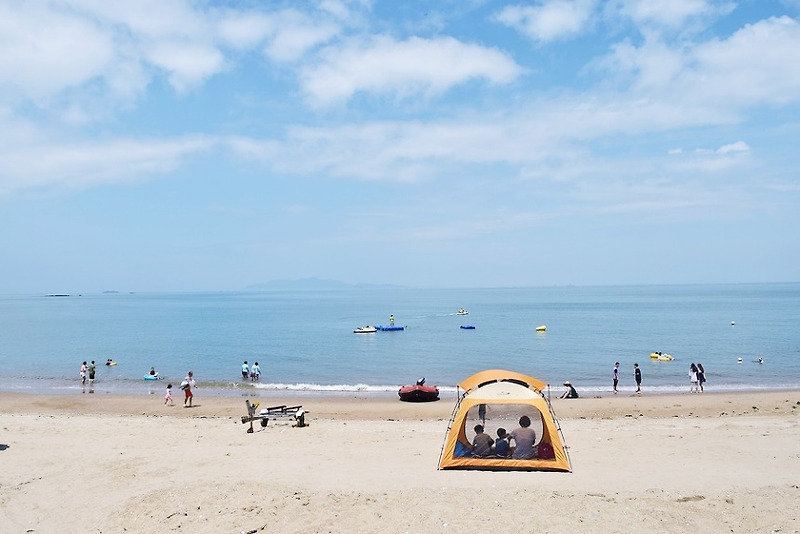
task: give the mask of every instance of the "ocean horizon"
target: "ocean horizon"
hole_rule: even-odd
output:
[[[354,287],[226,292],[161,293],[100,292],[95,294],[0,295],[0,391],[36,393],[86,393],[78,374],[81,362],[95,360],[98,373],[90,391],[97,393],[160,394],[169,381],[176,386],[191,369],[199,384],[198,394],[283,396],[302,395],[395,395],[398,388],[422,377],[440,388],[442,398],[455,397],[457,383],[477,371],[493,368],[508,369],[549,381],[552,395],[561,395],[563,381],[570,380],[583,396],[611,395],[611,371],[615,362],[620,361],[620,393],[634,392],[633,363],[642,369],[644,394],[688,392],[688,364],[701,363],[706,367],[708,391],[780,390],[796,388],[800,374],[800,284],[699,284],[695,285],[437,289],[387,287]],[[404,330],[355,335],[352,330],[363,325],[388,325],[390,314]],[[263,374],[259,383],[241,381],[241,362],[258,362]],[[142,380],[151,366],[157,369],[163,381]],[[671,354],[673,361],[657,361],[649,356],[654,351]],[[110,357],[115,366],[103,365]],[[463,307],[469,315],[456,314]]]

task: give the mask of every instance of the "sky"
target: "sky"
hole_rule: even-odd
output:
[[[329,279],[351,284],[391,284],[416,287],[465,287],[798,282],[800,270],[800,0],[537,0],[533,1],[431,0],[208,1],[0,0],[0,294],[120,291],[234,291],[274,280]]]

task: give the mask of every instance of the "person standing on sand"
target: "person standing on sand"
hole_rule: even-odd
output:
[[[700,393],[704,391],[704,384],[706,381],[704,369],[702,364],[698,362],[697,367],[698,370],[697,374],[699,389]]]
[[[638,365],[638,363],[634,363],[634,376],[637,387],[637,391],[636,389],[637,395],[641,393],[641,371]]]
[[[618,391],[617,389],[619,378],[619,369],[620,363],[616,362],[614,367],[613,370],[613,393],[617,395]]]
[[[168,384],[166,388],[165,401],[165,405],[169,404],[170,405],[174,405],[173,400],[171,394],[172,384]]]
[[[83,386],[86,382],[87,369],[88,371],[87,362],[85,361],[84,360],[80,368],[80,374]]]
[[[184,390],[185,396],[184,403],[184,407],[192,407],[193,392],[191,391],[196,387],[196,383],[193,377],[193,372],[189,371],[180,387]]]
[[[690,366],[689,376],[690,380],[690,392],[695,394],[695,392],[699,393],[698,376],[698,369],[695,363],[691,363]]]

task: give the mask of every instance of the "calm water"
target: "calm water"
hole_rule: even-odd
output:
[[[94,359],[99,365],[93,392],[160,393],[166,382],[145,382],[142,378],[152,365],[173,384],[192,369],[203,394],[237,395],[252,392],[253,384],[241,384],[241,363],[258,361],[263,373],[259,389],[266,394],[364,392],[387,395],[422,376],[448,394],[460,380],[484,368],[507,368],[549,381],[558,395],[564,380],[571,380],[583,394],[609,394],[613,362],[621,362],[621,391],[633,391],[632,366],[637,361],[642,369],[644,392],[688,391],[688,366],[692,361],[705,364],[709,390],[778,389],[798,387],[800,376],[800,284],[529,288],[521,289],[397,289],[296,292],[158,294],[87,294],[62,297],[32,296],[0,296],[0,391],[52,392],[83,392],[78,375],[81,361]],[[387,324],[390,313],[406,331],[353,334],[355,326]],[[652,350],[674,355],[674,362],[651,362]],[[454,314],[462,306],[471,312],[465,317]],[[113,367],[102,365],[109,357],[119,363]],[[536,333],[537,325],[547,325],[547,333]],[[460,329],[461,324],[475,325],[475,330]]]

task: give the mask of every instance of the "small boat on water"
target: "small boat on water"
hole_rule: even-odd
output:
[[[438,400],[439,396],[439,391],[436,386],[424,386],[425,378],[421,378],[413,385],[407,385],[400,388],[398,394],[401,401],[412,402],[428,402]]]
[[[461,329],[472,330],[476,328],[474,325],[461,325],[460,327]]]
[[[143,376],[143,379],[146,380],[150,381],[153,380],[158,380],[162,378],[157,374],[153,375],[147,374]]]
[[[654,352],[650,354],[650,358],[654,360],[661,361],[670,361],[674,360],[673,356],[670,355],[665,353],[659,352]]]
[[[462,316],[468,315],[469,313],[466,309],[462,308],[460,308],[457,313],[457,315]]]
[[[546,325],[541,325],[535,328],[537,329],[534,329],[538,332],[545,332],[547,328]]]
[[[373,326],[368,325],[366,326],[356,328],[353,332],[358,334],[369,333],[373,333],[377,332],[377,328]]]
[[[390,325],[388,326],[380,325],[375,328],[380,331],[403,331],[405,328],[405,326]]]

